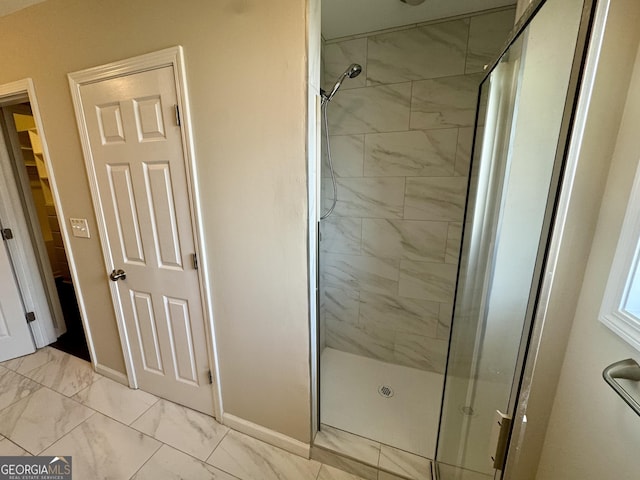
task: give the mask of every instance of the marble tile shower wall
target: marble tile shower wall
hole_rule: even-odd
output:
[[[352,62],[363,66],[362,75],[346,81],[329,106],[329,125],[332,155],[337,179],[338,201],[334,214],[321,222],[320,267],[322,340],[327,347],[434,372],[444,372],[459,248],[478,86],[485,65],[498,53],[514,23],[515,8],[421,26],[323,44],[323,73],[325,89]],[[332,189],[326,157],[323,162],[321,197],[324,210],[330,205]]]

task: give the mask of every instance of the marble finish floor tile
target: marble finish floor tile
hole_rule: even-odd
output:
[[[95,415],[45,450],[42,455],[69,455],[73,457],[73,468],[74,478],[98,480],[115,479],[129,479],[161,446],[160,442],[101,414],[97,412]]]
[[[143,415],[130,426],[134,428],[201,460],[205,460],[211,453],[229,430],[228,428],[220,424],[213,418],[182,406],[161,399]]]
[[[77,402],[47,388],[40,388],[32,394],[0,412],[0,433],[32,454],[38,454],[47,447],[95,413],[94,411]]]
[[[228,429],[219,425],[211,418],[161,399],[135,422],[137,430],[120,423],[130,419],[133,414],[129,408],[138,409],[152,401],[156,401],[156,397],[132,390],[102,377],[70,399],[0,366],[0,398],[16,398],[5,392],[30,392],[0,412],[0,446],[0,456],[41,454],[46,455],[66,454],[74,457],[74,473],[78,478],[105,479],[172,479],[187,478],[279,480],[375,480],[379,478],[376,469],[358,462],[360,475],[354,475],[316,461],[306,459],[233,431],[221,442]],[[35,362],[27,357],[11,364],[14,368],[36,365],[35,370],[56,359],[59,365],[66,354],[59,352],[51,354],[45,348],[36,358]],[[189,449],[196,443],[208,443],[211,437],[217,437],[205,451],[215,450],[205,463],[185,453],[185,441],[190,436],[196,440],[186,444]],[[107,412],[121,421],[117,421],[75,401],[82,400],[92,407]],[[159,438],[155,439],[141,432],[143,427]],[[365,453],[372,461],[371,449],[364,448]],[[180,444],[175,448],[161,442]],[[336,430],[333,439],[341,437]],[[362,439],[366,443],[379,444]]]
[[[1,365],[20,374],[24,374],[53,360],[61,357],[66,354],[51,347],[45,347],[38,350],[35,353],[14,359],[5,361],[0,364]]]
[[[88,387],[76,394],[73,398],[82,403],[120,422],[129,425],[159,400],[157,397],[141,390],[135,390],[107,378],[101,378]]]
[[[222,470],[245,480],[315,480],[319,472],[321,464],[313,460],[308,460],[235,431],[230,431],[207,460],[208,463]]]
[[[55,354],[52,360],[24,374],[33,380],[58,392],[69,397],[74,395],[90,385],[102,376],[97,374],[90,363],[65,353],[61,352]]]
[[[407,81],[463,74],[469,26],[469,19],[461,19],[370,36],[368,40],[367,51],[367,81],[368,85],[397,83]]]
[[[339,452],[344,455],[371,465],[377,465],[380,452],[380,443],[350,433],[327,425],[322,425],[316,436],[314,441],[314,445],[320,447]]]
[[[386,471],[381,470],[378,475],[377,480],[406,480],[406,477],[390,473]]]
[[[0,366],[0,410],[1,410],[9,406],[26,397],[40,388],[41,386],[33,381],[6,368]]]
[[[26,451],[15,444],[8,439],[0,437],[0,456],[29,456],[30,454]]]
[[[357,476],[336,468],[322,464],[317,480],[365,480],[361,477]]]
[[[474,471],[452,466],[445,464],[440,464],[436,467],[440,474],[440,478],[454,478],[457,480],[492,480],[495,476],[476,472]]]
[[[367,480],[377,480],[378,476],[377,466],[371,466],[324,449],[312,446],[311,451],[311,457],[316,460],[322,463],[322,466],[331,466],[332,470],[324,474],[326,475],[333,474],[336,470],[341,472],[346,475],[350,475]],[[346,478],[350,480],[352,478],[348,476]],[[337,478],[343,478],[339,476]]]
[[[184,479],[213,480],[235,480],[238,478],[198,460],[167,445],[163,445],[144,465],[131,480],[180,480]]]
[[[431,465],[428,459],[384,445],[382,445],[379,463],[379,467],[393,473],[407,477],[413,480],[430,480],[431,476]]]

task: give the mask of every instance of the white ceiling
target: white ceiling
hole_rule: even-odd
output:
[[[0,0],[0,17],[5,16],[14,12],[22,9],[37,3],[40,3],[46,0]]]
[[[321,0],[322,16],[322,34],[326,40],[411,24],[424,22],[459,15],[467,14],[483,10],[515,4],[516,0],[426,0],[422,5],[414,6],[403,3],[399,0]]]

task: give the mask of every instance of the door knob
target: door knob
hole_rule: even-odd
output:
[[[126,272],[121,269],[116,270],[114,269],[109,276],[111,280],[115,282],[121,279],[124,280],[126,279]]]

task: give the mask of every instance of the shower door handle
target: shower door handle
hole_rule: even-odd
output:
[[[125,280],[126,278],[126,272],[121,269],[116,270],[114,269],[109,276],[110,280],[115,282],[119,280]]]
[[[640,416],[640,399],[637,394],[635,396],[633,388],[627,391],[624,385],[617,380],[625,380],[633,382],[640,382],[640,365],[634,360],[631,358],[616,362],[608,366],[603,372],[603,378],[636,414]]]
[[[490,456],[494,469],[503,470],[506,458],[506,453],[512,420],[511,416],[496,410],[489,444],[490,448]]]

